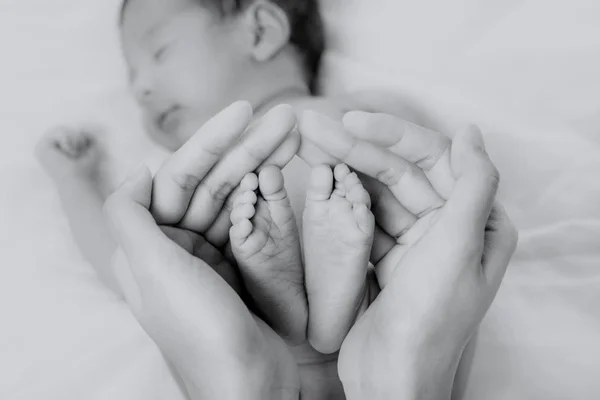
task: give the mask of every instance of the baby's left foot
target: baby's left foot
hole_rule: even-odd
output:
[[[298,229],[288,196],[284,186],[284,180],[280,169],[272,165],[262,170],[258,177],[254,174],[248,174],[240,184],[242,191],[235,201],[231,216],[233,226],[230,231],[230,239],[232,250],[247,288],[268,323],[281,335],[294,343],[305,340],[308,313],[306,296],[304,286],[304,275]],[[254,192],[259,188],[259,196]]]

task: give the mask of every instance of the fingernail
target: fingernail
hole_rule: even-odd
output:
[[[275,106],[268,111],[268,113],[275,112],[281,112],[285,111],[286,112],[293,112],[293,109],[291,105],[287,104],[283,103],[285,104],[280,104]]]
[[[285,126],[287,131],[291,131],[296,125],[297,121],[296,114],[291,106],[287,104],[281,104],[274,107],[267,112],[260,121],[259,123],[272,122],[278,125]]]
[[[367,122],[367,119],[370,114],[366,112],[360,111],[351,111],[346,113],[343,117],[342,121],[345,127],[349,128],[352,127],[356,129],[360,129],[360,128],[364,127]]]
[[[302,118],[312,122],[312,123],[325,125],[326,126],[331,126],[336,125],[336,122],[332,119],[324,115],[314,111],[310,110],[305,110],[302,115]]]
[[[252,106],[248,101],[244,100],[240,100],[233,103],[221,112],[233,116],[243,115],[245,118],[250,119],[253,114],[253,110]]]

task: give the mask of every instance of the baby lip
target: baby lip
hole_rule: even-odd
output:
[[[177,110],[177,106],[173,106],[168,109],[160,114],[159,115],[156,120],[157,124],[161,130],[164,130],[167,119],[171,113]]]

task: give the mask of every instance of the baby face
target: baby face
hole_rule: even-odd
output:
[[[235,21],[223,20],[213,12],[197,4],[192,0],[130,0],[124,12],[121,37],[124,54],[129,70],[131,84],[137,101],[143,110],[144,124],[152,138],[160,144],[172,150],[176,150],[195,133],[197,129],[213,115],[232,102],[243,97],[240,92],[245,60],[240,46],[236,45]]]

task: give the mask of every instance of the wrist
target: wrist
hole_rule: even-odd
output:
[[[354,382],[342,379],[347,400],[450,400],[455,376],[463,349],[455,349],[451,351],[442,351],[434,346],[426,349],[409,348],[403,352],[394,351],[382,360],[377,360],[378,365],[373,368],[377,371],[367,376],[371,378],[367,381],[364,375],[362,381]]]

